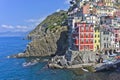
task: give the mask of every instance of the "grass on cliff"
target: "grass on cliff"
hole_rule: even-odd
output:
[[[58,29],[56,27],[67,25],[67,19],[68,15],[67,17],[67,11],[60,10],[59,12],[56,12],[48,16],[47,17],[47,18],[38,25],[30,34],[35,34],[40,31],[37,30],[39,30],[42,25],[42,29],[46,30],[44,31],[49,30],[53,30],[54,28]]]

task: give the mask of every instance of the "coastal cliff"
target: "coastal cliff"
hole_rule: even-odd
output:
[[[68,35],[67,30],[68,32],[67,23],[67,12],[62,10],[61,11],[53,13],[53,14],[49,16],[42,22],[31,32],[29,33],[28,38],[29,39],[33,40],[27,45],[27,48],[24,54],[19,55],[20,57],[24,56],[25,57],[40,56],[45,56],[56,55],[60,55],[64,54],[67,48],[68,44]]]

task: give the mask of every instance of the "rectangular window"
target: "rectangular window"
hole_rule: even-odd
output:
[[[88,38],[89,34],[87,32],[86,34],[86,38]]]
[[[100,37],[99,34],[98,37]]]
[[[108,42],[108,38],[107,36],[107,40]]]
[[[104,40],[107,40],[105,38],[104,36]]]
[[[88,43],[88,39],[86,39],[86,43]]]
[[[93,38],[93,34],[91,34],[91,38]]]
[[[83,38],[84,36],[83,32],[82,34],[81,32],[80,37]]]
[[[84,39],[81,39],[81,43],[83,44],[84,43]]]
[[[104,43],[104,48],[106,48],[106,43]]]
[[[96,39],[96,35],[95,33],[95,37]]]
[[[93,39],[89,39],[89,42],[92,43],[93,43]]]
[[[95,42],[96,44],[96,39]]]
[[[84,27],[81,27],[81,30],[84,31]]]
[[[118,37],[118,34],[115,34],[115,37]]]
[[[93,31],[93,27],[90,27],[90,30]]]
[[[86,31],[89,31],[89,27],[86,27]]]

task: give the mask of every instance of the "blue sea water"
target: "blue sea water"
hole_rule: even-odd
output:
[[[69,75],[70,76],[73,74],[71,73],[67,70],[62,70],[56,69],[58,70],[47,69],[43,69],[46,64],[45,62],[41,62],[35,65],[27,67],[22,66],[22,65],[26,60],[25,58],[21,59],[12,58],[8,59],[7,56],[14,54],[16,54],[20,52],[22,52],[26,49],[26,45],[31,41],[25,40],[23,40],[23,37],[0,37],[0,80],[69,80],[72,78],[67,76]]]
[[[19,59],[15,58],[9,58],[8,60],[7,56],[14,54],[16,54],[20,52],[22,52],[26,49],[26,45],[31,41],[25,40],[23,40],[23,37],[0,37],[0,80],[109,80],[109,78],[113,80],[111,77],[108,76],[112,74],[112,72],[106,73],[90,73],[80,74],[76,74],[70,70],[66,70],[54,69],[43,68],[46,66],[46,62],[40,62],[37,64],[32,66],[24,67],[22,64],[28,60],[28,58],[23,58]],[[120,74],[120,72],[117,72],[117,74]],[[114,79],[116,80],[120,80],[118,79]]]

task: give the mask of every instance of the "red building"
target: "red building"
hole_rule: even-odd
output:
[[[93,36],[94,38],[93,34],[94,35],[93,25],[84,23],[75,23],[75,30],[73,31],[73,35],[74,43],[75,47],[80,51],[88,50],[92,50],[93,52],[94,48],[94,42],[93,42],[94,40]]]
[[[114,28],[115,39],[115,43],[117,48],[120,48],[120,29],[118,28]]]

